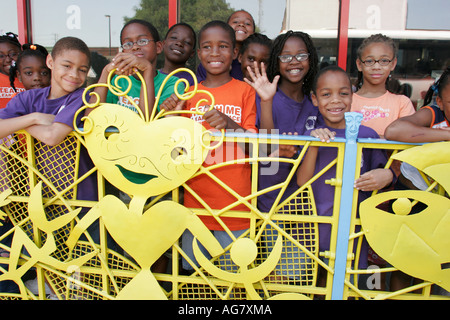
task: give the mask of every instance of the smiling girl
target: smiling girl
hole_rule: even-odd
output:
[[[362,112],[363,116],[363,124],[372,128],[383,138],[387,126],[396,119],[413,114],[415,111],[412,102],[407,96],[390,93],[387,89],[387,82],[389,81],[390,73],[395,69],[397,62],[397,47],[392,39],[381,34],[375,34],[365,39],[358,49],[356,62],[359,73],[358,80],[358,90],[354,95],[351,111]]]
[[[51,79],[51,72],[46,63],[48,52],[44,47],[36,44],[25,44],[22,48],[22,52],[20,53],[14,66],[11,67],[10,72],[10,77],[11,87],[17,92],[15,84],[17,78],[23,85],[26,91],[27,90],[46,87],[50,85]]]
[[[16,60],[21,50],[21,45],[16,35],[12,32],[8,32],[0,36],[0,109],[4,108],[11,99],[15,95],[16,91],[24,91],[23,85],[17,80],[15,81],[14,86],[16,90],[11,87],[9,77],[10,68]]]

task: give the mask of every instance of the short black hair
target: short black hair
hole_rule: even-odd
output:
[[[247,49],[249,45],[254,43],[259,44],[265,46],[269,48],[269,52],[272,48],[272,40],[265,35],[260,33],[255,33],[246,38],[243,43],[240,49],[240,54],[243,54]]]
[[[69,50],[75,50],[85,54],[88,59],[90,66],[90,55],[91,57],[90,51],[88,47],[84,41],[78,38],[68,36],[70,37],[64,37],[57,41],[51,52],[51,55],[54,59],[64,51]]]
[[[148,29],[152,36],[156,43],[157,42],[161,41],[161,39],[158,31],[155,27],[154,25],[147,21],[142,19],[133,19],[129,21],[123,26],[123,27],[120,34],[120,41],[122,41],[123,32],[126,27],[132,24],[140,24]]]
[[[204,31],[210,28],[216,27],[220,27],[221,28],[228,33],[232,42],[234,49],[236,46],[236,39],[235,32],[231,26],[225,22],[223,21],[218,20],[214,20],[205,24],[200,30],[198,36],[198,41],[200,42],[201,37]]]
[[[180,26],[184,26],[191,30],[191,33],[192,31],[194,41],[193,46],[195,49],[196,45],[197,37],[196,33],[191,25],[188,24],[183,22],[181,22],[173,25],[169,28],[165,36],[165,40],[166,39],[169,33],[176,27]]]
[[[352,84],[351,79],[349,75],[345,70],[340,67],[336,65],[331,65],[321,69],[317,74],[312,84],[312,91],[316,96],[317,84],[319,80],[325,73],[332,72],[340,72],[346,75],[348,79],[350,88],[352,87]]]

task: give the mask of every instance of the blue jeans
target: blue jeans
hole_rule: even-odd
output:
[[[192,245],[194,238],[192,234],[189,230],[185,230],[182,236],[182,249],[195,264],[198,268],[199,265],[194,255]],[[220,265],[225,267],[224,270],[236,272],[239,267],[233,263],[232,263],[229,251],[226,251],[218,260]],[[215,237],[224,249],[225,248],[230,245],[233,241],[226,231],[212,231]],[[183,269],[188,270],[193,270],[193,267],[182,257],[182,265]],[[209,259],[211,259],[211,256],[205,248],[200,242],[199,244],[199,248],[202,253]],[[232,234],[237,238],[247,231],[247,229],[244,230],[232,231]]]

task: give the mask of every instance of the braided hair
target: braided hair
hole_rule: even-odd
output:
[[[433,97],[436,93],[442,100],[442,92],[445,87],[450,83],[450,67],[449,65],[440,77],[428,90],[424,98],[424,106],[428,105],[432,102],[433,98]]]
[[[17,76],[17,72],[21,63],[24,58],[32,56],[44,59],[44,62],[48,56],[48,52],[46,48],[40,45],[36,44],[25,44],[22,46],[22,50],[18,57],[16,62],[11,66],[10,71],[9,78],[11,87],[15,90],[13,91],[17,92],[17,90],[14,85],[14,82]]]
[[[312,89],[314,79],[318,71],[318,57],[316,49],[310,36],[306,33],[298,31],[294,31],[290,30],[284,34],[279,35],[274,41],[273,43],[271,55],[267,70],[268,77],[270,81],[273,81],[274,77],[280,74],[278,57],[281,53],[287,40],[291,37],[296,37],[302,40],[305,44],[310,55],[309,58],[309,70],[303,80],[303,84],[302,89],[304,95],[309,95]]]
[[[383,43],[392,48],[394,54],[393,59],[397,58],[398,49],[396,44],[393,39],[384,35],[379,33],[380,34],[374,34],[364,39],[360,46],[358,47],[357,52],[357,59],[361,60],[362,62],[362,56],[364,49],[368,46],[373,43]],[[361,71],[358,71],[358,77],[356,86],[358,91],[361,87],[363,82],[363,75]],[[385,84],[387,89],[388,87],[389,89],[388,83],[390,79],[390,77],[388,77]]]

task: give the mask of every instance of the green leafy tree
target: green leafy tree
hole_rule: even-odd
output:
[[[179,21],[190,24],[197,33],[203,25],[212,20],[221,20],[226,21],[231,14],[235,11],[225,0],[180,0],[180,6],[179,10],[180,14]],[[125,22],[126,22],[132,19],[142,19],[151,22],[157,29],[162,39],[164,38],[168,30],[169,25],[168,16],[168,0],[141,0],[140,5],[141,6],[135,7],[135,15],[132,17],[124,17]],[[193,60],[188,62],[188,67],[195,68],[196,61]],[[161,55],[158,60],[158,67],[161,67],[164,60],[163,56]]]

